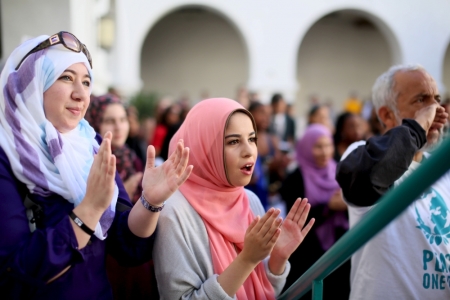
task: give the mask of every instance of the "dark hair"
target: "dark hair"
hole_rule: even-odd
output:
[[[274,105],[280,102],[281,99],[282,101],[283,97],[280,93],[277,93],[273,95],[271,101],[271,105]]]
[[[308,125],[312,124],[310,122],[311,117],[315,115],[318,111],[320,109],[324,107],[327,107],[328,109],[328,106],[324,104],[319,104],[312,106],[312,107],[309,111],[307,117],[308,121]]]
[[[174,109],[177,104],[172,104],[164,110],[161,116],[161,119],[160,124],[162,124],[166,126],[170,126],[169,125],[167,120],[170,113],[172,113],[172,109]],[[181,112],[180,110],[179,117]]]
[[[334,140],[334,144],[336,145],[341,142],[342,138],[342,131],[344,127],[344,125],[347,120],[348,119],[354,116],[355,116],[355,114],[348,112],[344,112],[337,118],[336,125],[335,133],[333,138]]]
[[[313,106],[312,107],[309,111],[307,117],[308,115],[308,119],[312,117],[322,106],[323,108],[323,105],[318,104]]]
[[[252,102],[249,107],[248,110],[248,111],[252,112],[258,109],[259,108],[265,106],[262,103],[258,102]]]

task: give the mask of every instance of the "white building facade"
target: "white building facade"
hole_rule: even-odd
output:
[[[282,0],[276,1],[238,0],[65,0],[5,0],[1,2],[2,60],[24,39],[42,34],[52,34],[61,30],[71,31],[87,45],[93,57],[95,80],[95,93],[101,94],[111,85],[128,97],[142,90],[177,97],[188,95],[193,103],[206,95],[212,97],[221,96],[235,98],[238,86],[247,86],[249,90],[257,92],[263,102],[268,102],[274,92],[282,93],[287,101],[295,104],[297,115],[304,114],[312,94],[339,107],[352,90],[362,97],[369,97],[374,80],[391,65],[401,63],[420,63],[430,72],[437,82],[442,94],[450,89],[450,1],[390,0]]]

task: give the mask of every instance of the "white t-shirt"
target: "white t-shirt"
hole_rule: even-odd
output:
[[[273,120],[274,124],[274,127],[276,135],[281,139],[279,140],[283,140],[286,129],[286,119],[285,114],[281,113],[275,115]]]
[[[442,177],[414,202],[397,218],[352,256],[351,285],[350,299],[450,299],[450,172]],[[372,207],[358,207],[348,203],[350,228],[354,226]],[[420,164],[413,161],[404,175],[395,182],[395,186],[405,180]],[[353,145],[344,153],[343,158],[358,146],[365,143],[358,142]]]

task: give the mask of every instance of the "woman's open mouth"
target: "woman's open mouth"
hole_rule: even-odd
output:
[[[253,164],[248,164],[244,165],[241,169],[240,167],[241,172],[245,174],[246,175],[252,175],[253,168]]]

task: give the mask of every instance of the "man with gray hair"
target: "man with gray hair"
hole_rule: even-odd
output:
[[[430,155],[425,151],[438,143],[441,139],[442,129],[446,122],[448,115],[440,104],[440,98],[436,83],[423,67],[416,65],[401,65],[392,67],[378,78],[374,85],[372,99],[378,117],[387,130],[383,136],[373,137],[366,142],[358,142],[351,145],[344,154],[337,168],[337,179],[343,191],[348,207],[350,226],[354,226],[376,203],[389,189],[397,185],[416,169]],[[351,299],[450,299],[450,173],[447,173],[428,189],[397,218],[352,256],[351,285]]]

